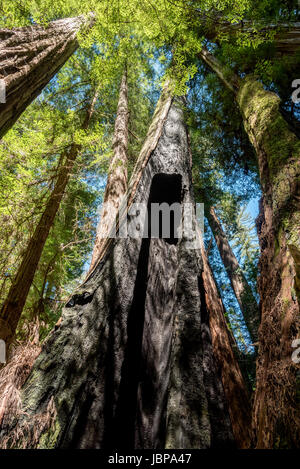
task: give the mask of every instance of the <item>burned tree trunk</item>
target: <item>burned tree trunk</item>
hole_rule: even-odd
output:
[[[23,408],[20,417],[2,427],[1,438],[2,446],[13,446],[71,448],[205,448],[233,445],[230,421],[220,376],[216,370],[207,318],[201,301],[202,265],[200,249],[194,245],[192,234],[177,239],[174,229],[167,237],[148,238],[140,236],[148,222],[148,229],[152,230],[152,216],[142,214],[144,205],[152,210],[153,204],[173,203],[194,205],[191,176],[191,165],[187,134],[180,105],[165,91],[159,103],[129,186],[128,201],[119,219],[119,234],[124,232],[127,220],[134,235],[108,239],[99,259],[89,277],[73,296],[64,309],[61,324],[48,338],[23,390],[22,397]],[[195,214],[192,209],[190,223],[196,224]]]
[[[213,350],[217,367],[220,373],[227,402],[234,436],[236,442],[239,448],[243,449],[251,447],[251,409],[249,395],[237,360],[234,351],[237,346],[231,332],[228,329],[225,317],[225,309],[217,288],[215,280],[209,264],[203,241],[201,243],[201,252],[203,263],[203,271],[202,275],[204,292],[202,302],[205,303],[207,312],[209,319],[209,323],[212,339]]]
[[[78,44],[76,37],[82,27],[91,26],[94,18],[91,14],[87,20],[84,16],[53,21],[47,28],[37,25],[12,29],[0,29],[0,79],[4,81],[5,87],[6,102],[0,104],[0,139],[9,130],[29,104],[36,98],[51,79],[60,69],[77,48]]]
[[[106,187],[104,197],[104,207],[101,214],[101,218],[97,228],[96,239],[91,262],[90,270],[92,270],[101,252],[103,244],[108,236],[119,210],[123,198],[127,190],[127,181],[128,125],[128,94],[127,71],[125,70],[121,81],[115,126],[113,144],[113,156],[109,167]]]
[[[66,155],[62,155],[61,164],[58,170],[57,180],[38,224],[30,240],[23,257],[22,261],[0,312],[0,339],[4,340],[8,349],[15,335],[16,329],[39,263],[46,241],[58,210],[77,157],[81,149],[80,145],[73,143],[70,149],[66,151]],[[92,116],[97,98],[97,92],[92,100],[81,128],[86,129]]]
[[[258,339],[259,316],[258,305],[253,295],[251,288],[248,283],[230,246],[226,236],[223,230],[220,222],[213,207],[211,207],[207,216],[217,244],[220,255],[229,278],[234,292],[242,312],[246,324],[253,342],[256,343]]]
[[[299,407],[297,403],[297,364],[292,361],[292,343],[299,335],[300,263],[300,237],[299,233],[300,219],[299,202],[300,142],[280,113],[280,100],[277,95],[264,89],[262,84],[251,76],[241,79],[235,75],[225,74],[221,64],[204,48],[201,52],[201,57],[216,73],[226,86],[235,93],[237,103],[241,111],[245,129],[256,152],[263,195],[260,214],[257,225],[261,250],[260,265],[260,274],[258,285],[261,301],[261,324],[259,330],[259,352],[257,364],[257,378],[254,407],[253,423],[256,434],[258,448],[271,448],[275,445],[299,445],[300,437],[300,422]],[[295,422],[294,428],[290,426],[291,421]]]

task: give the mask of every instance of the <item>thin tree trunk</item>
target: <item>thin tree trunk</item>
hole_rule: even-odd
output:
[[[51,23],[47,28],[37,25],[12,29],[0,29],[0,79],[4,80],[6,92],[6,102],[0,104],[0,139],[9,130],[29,104],[36,98],[51,79],[60,69],[77,48],[78,44],[76,37],[81,28],[91,26],[94,18],[91,13],[87,19],[83,16],[58,20]]]
[[[221,376],[231,421],[234,437],[237,443],[238,447],[242,449],[249,448],[251,444],[251,409],[249,395],[237,360],[233,349],[237,347],[233,337],[228,328],[225,317],[225,309],[221,298],[208,260],[203,241],[201,240],[201,254],[203,262],[203,270],[202,277],[205,294],[204,299],[209,317],[209,322],[212,340],[214,356],[216,360],[217,369]]]
[[[246,324],[253,342],[255,344],[258,340],[259,314],[258,305],[247,281],[230,246],[225,233],[213,207],[211,207],[208,214],[207,214],[210,226],[213,232],[220,255],[240,307]]]
[[[254,407],[253,422],[256,433],[258,448],[271,448],[275,445],[284,446],[288,442],[297,446],[300,440],[300,424],[299,409],[296,398],[297,366],[291,359],[292,342],[299,334],[300,264],[300,238],[299,234],[300,218],[299,204],[300,142],[280,113],[280,100],[277,95],[264,89],[262,84],[251,76],[241,79],[233,74],[224,76],[222,65],[204,48],[199,55],[217,74],[227,87],[235,92],[236,101],[241,111],[245,129],[256,151],[263,195],[260,216],[257,223],[261,251],[260,266],[260,275],[258,285],[261,301],[261,324],[259,330],[259,352],[257,364],[257,378]],[[294,422],[293,429],[290,422]]]
[[[102,251],[105,241],[108,237],[110,231],[120,207],[123,198],[127,190],[127,175],[128,153],[128,118],[129,114],[128,107],[128,94],[127,71],[125,70],[121,82],[115,124],[113,143],[113,156],[109,167],[104,197],[104,207],[101,214],[101,218],[97,228],[96,238],[90,267],[90,271],[93,269]]]
[[[65,158],[61,158],[61,165],[58,171],[57,179],[44,211],[36,228],[30,240],[19,268],[0,312],[0,338],[5,341],[7,349],[14,337],[19,320],[35,275],[42,252],[58,210],[77,157],[81,149],[81,145],[73,143],[67,152]],[[87,129],[92,116],[97,98],[97,92],[96,92],[88,108],[82,127],[83,129]]]

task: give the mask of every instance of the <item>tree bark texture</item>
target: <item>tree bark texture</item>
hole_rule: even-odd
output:
[[[251,288],[248,283],[230,246],[225,233],[213,207],[211,207],[207,216],[217,244],[220,255],[240,307],[253,343],[257,343],[258,339],[259,315],[258,305],[252,292]]]
[[[63,196],[77,157],[81,149],[81,145],[73,143],[66,153],[61,159],[61,165],[58,171],[57,180],[38,224],[29,242],[23,257],[22,261],[0,312],[0,339],[4,340],[8,349],[15,335],[16,329],[39,263],[50,230],[53,224]],[[97,98],[97,92],[91,101],[81,128],[86,129],[92,116]]]
[[[229,411],[232,427],[234,437],[238,447],[242,449],[250,448],[251,444],[251,409],[249,395],[237,360],[234,351],[237,347],[233,337],[227,326],[225,315],[225,309],[217,288],[213,273],[209,264],[203,241],[201,239],[201,252],[203,263],[203,270],[202,275],[204,292],[204,296],[202,302],[205,303],[207,312],[212,339],[213,350],[216,361],[217,368],[221,376]]]
[[[96,238],[90,268],[92,270],[101,252],[105,240],[108,236],[117,214],[121,205],[122,200],[127,190],[128,138],[128,120],[129,116],[128,105],[128,92],[127,73],[125,69],[121,82],[114,133],[113,146],[113,156],[109,167],[106,187],[103,201],[105,205],[102,211],[100,221],[97,228]]]
[[[222,80],[224,72],[220,63],[204,48],[200,56],[218,75],[224,84],[235,92],[236,100],[241,111],[245,129],[256,152],[263,195],[257,225],[261,251],[259,267],[260,273],[258,285],[260,295],[261,323],[259,330],[259,351],[257,365],[257,378],[254,407],[253,424],[256,435],[258,448],[270,448],[288,445],[298,446],[300,439],[300,426],[299,403],[297,399],[297,371],[300,366],[292,361],[292,343],[299,335],[300,263],[300,212],[299,207],[300,187],[299,183],[300,167],[300,142],[280,113],[280,100],[276,94],[265,90],[262,84],[250,76],[241,79],[233,74]],[[291,429],[291,421],[296,422]]]
[[[6,89],[6,103],[0,103],[0,139],[8,131],[31,102],[36,98],[51,79],[61,68],[78,47],[77,35],[81,28],[91,26],[93,21],[93,16],[89,15],[88,19],[83,16],[58,20],[50,23],[48,27],[37,25],[12,29],[0,29],[0,79],[4,80]]]
[[[299,207],[300,185],[300,142],[281,115],[279,109],[280,100],[275,94],[264,90],[261,84],[250,78],[243,82],[237,97],[243,116],[245,128],[257,153],[261,184],[263,195],[260,216],[257,223],[261,252],[259,267],[260,273],[258,284],[261,301],[261,324],[259,332],[259,354],[257,364],[257,380],[254,407],[254,422],[257,438],[257,446],[261,448],[299,446],[300,436],[300,411],[297,399],[297,370],[300,366],[292,361],[292,343],[299,335],[300,263],[300,212]],[[290,428],[293,420],[294,427]]]
[[[258,35],[268,35],[273,32],[274,33],[273,42],[277,55],[283,56],[296,54],[300,47],[300,22],[296,22],[272,24],[267,24],[259,27],[251,22],[243,20],[238,23],[232,23],[224,21],[220,18],[218,22],[209,25],[205,33],[205,38],[212,40],[217,39],[220,34],[224,35],[225,34],[233,37],[243,33],[254,37]]]
[[[109,240],[90,276],[72,297],[64,309],[61,324],[48,338],[23,389],[22,401],[25,414],[8,428],[2,428],[1,441],[10,433],[8,445],[33,447],[78,448],[195,448],[228,447],[234,443],[221,379],[216,369],[207,317],[201,304],[202,266],[200,249],[190,249],[190,239],[133,238],[126,237]],[[193,203],[190,156],[187,132],[183,122],[183,112],[180,106],[165,93],[159,103],[144,146],[141,152],[128,192],[131,204],[120,226],[127,217],[138,227],[141,219],[135,203],[173,202]]]

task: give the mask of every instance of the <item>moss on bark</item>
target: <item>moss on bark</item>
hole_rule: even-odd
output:
[[[289,440],[289,445],[296,445],[299,440],[300,428],[299,409],[296,402],[296,380],[297,366],[291,360],[291,345],[293,340],[299,333],[299,279],[300,238],[299,234],[300,220],[299,202],[300,142],[280,113],[280,101],[277,95],[264,89],[262,84],[252,77],[247,77],[241,84],[237,99],[243,116],[245,128],[256,151],[263,193],[260,217],[257,222],[261,249],[259,288],[261,299],[262,318],[259,334],[260,341],[257,368],[257,386],[255,396],[253,420],[257,439],[257,446],[261,448],[284,447]],[[290,421],[295,421],[295,428],[291,432]]]

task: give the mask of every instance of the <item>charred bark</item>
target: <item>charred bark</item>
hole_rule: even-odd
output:
[[[54,221],[77,157],[81,149],[80,145],[73,143],[66,153],[61,159],[61,165],[58,170],[57,180],[38,224],[29,242],[19,268],[0,312],[0,338],[5,341],[7,349],[8,349],[15,335],[16,329],[39,263],[43,249]],[[92,116],[97,98],[97,92],[92,100],[81,128],[86,129]]]
[[[47,28],[37,25],[20,28],[0,30],[0,79],[4,80],[6,91],[6,102],[0,104],[0,139],[9,130],[29,104],[33,101],[74,52],[78,48],[77,35],[81,28],[92,25],[93,15],[87,19],[83,16],[58,20],[51,23]]]
[[[251,288],[248,283],[230,246],[226,236],[223,230],[220,222],[213,207],[211,207],[207,216],[217,244],[219,252],[236,297],[242,312],[246,324],[253,342],[253,343],[257,343],[258,339],[259,315],[258,305],[253,295]]]
[[[257,225],[261,251],[259,267],[260,273],[258,284],[261,301],[261,324],[259,330],[259,351],[257,365],[257,378],[254,407],[253,423],[256,434],[258,448],[272,448],[275,444],[280,447],[286,444],[299,446],[300,425],[299,406],[297,402],[297,364],[292,361],[291,350],[292,341],[299,336],[300,263],[300,238],[299,234],[300,218],[299,204],[300,142],[280,113],[280,100],[276,94],[265,90],[262,84],[251,76],[241,79],[232,73],[223,80],[224,73],[221,64],[204,48],[200,55],[205,62],[213,69],[228,88],[235,92],[236,100],[241,112],[245,129],[256,152],[263,195],[260,214]],[[291,431],[291,421],[296,423]]]
[[[24,442],[27,447],[86,448],[204,448],[233,445],[230,421],[220,377],[216,371],[207,319],[203,314],[200,293],[202,264],[200,250],[191,248],[191,240],[170,235],[169,239],[133,237],[109,238],[90,276],[64,308],[61,324],[48,338],[23,390],[22,400],[24,415],[1,430],[2,447],[8,434],[8,446],[19,447]],[[145,143],[142,150],[128,190],[129,209],[124,208],[124,216],[119,219],[119,230],[123,229],[128,217],[137,230],[141,230],[141,216],[135,203],[168,202],[193,203],[190,156],[187,134],[180,105],[165,92],[159,103]]]
[[[90,268],[92,270],[101,252],[105,240],[108,236],[119,210],[123,198],[127,190],[127,180],[128,126],[128,118],[129,114],[128,107],[128,94],[127,71],[125,70],[121,81],[114,132],[113,147],[113,156],[109,167],[106,187],[103,201],[105,205],[102,211],[100,221],[97,230],[96,238]]]

